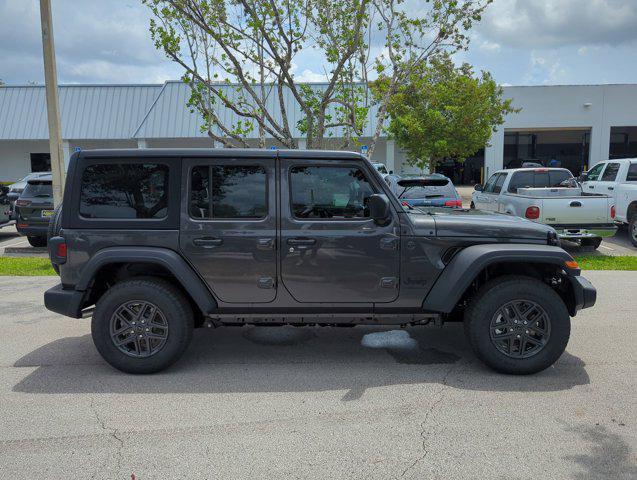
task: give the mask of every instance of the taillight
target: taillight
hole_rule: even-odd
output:
[[[528,206],[525,212],[525,217],[528,219],[538,219],[540,216],[540,208],[536,206]]]
[[[32,201],[19,199],[14,203],[18,206],[24,207],[30,205]]]
[[[410,204],[408,202],[404,201],[401,204],[403,205],[401,206],[410,207]]]
[[[59,243],[57,246],[56,251],[56,255],[57,257],[62,259],[67,257],[67,244],[65,243]]]
[[[611,218],[614,219],[616,215],[616,210],[614,204],[612,207],[611,205],[610,214]]]
[[[449,201],[445,201],[444,206],[451,207],[462,207],[462,201],[460,200],[447,200]]]

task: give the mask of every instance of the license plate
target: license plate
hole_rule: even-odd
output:
[[[53,216],[54,212],[54,210],[42,210],[41,215],[41,217],[45,218],[49,218],[49,217]]]

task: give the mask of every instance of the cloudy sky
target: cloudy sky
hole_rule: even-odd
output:
[[[498,82],[507,85],[637,83],[637,0],[494,0],[482,22],[471,33],[472,41],[469,51],[460,57],[479,68],[491,71]],[[148,33],[149,11],[137,0],[52,0],[59,83],[156,83],[179,78],[182,71],[154,49]],[[9,84],[43,83],[39,6],[39,0],[0,0],[0,79]],[[320,80],[315,56],[309,53],[298,59],[297,76],[304,80]]]

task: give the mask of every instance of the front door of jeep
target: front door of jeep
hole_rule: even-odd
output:
[[[254,158],[196,158],[183,160],[182,175],[182,190],[184,194],[181,219],[180,246],[182,251],[220,301],[231,303],[262,303],[274,300],[277,286],[276,249],[276,195],[274,159]]]
[[[370,195],[382,192],[380,185],[360,161],[304,159],[284,158],[281,162],[281,270],[282,284],[298,302],[319,302],[323,304],[356,303],[377,303],[390,302],[397,298],[399,285],[400,237],[397,214],[393,211],[386,224],[380,225],[370,218],[367,202]]]

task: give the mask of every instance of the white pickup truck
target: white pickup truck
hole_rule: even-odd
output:
[[[629,229],[629,237],[633,245],[637,247],[637,158],[629,158],[627,159],[618,159],[605,161],[598,163],[580,177],[584,192],[607,194],[613,196],[616,212],[615,221],[621,224],[627,224]]]
[[[472,197],[471,208],[494,211],[526,218],[535,222],[546,224],[555,228],[560,238],[578,242],[583,246],[597,248],[601,243],[602,238],[614,235],[617,229],[613,221],[614,211],[614,199],[607,195],[583,192],[581,188],[569,170],[560,168],[520,168],[496,171],[484,185],[476,185]]]

